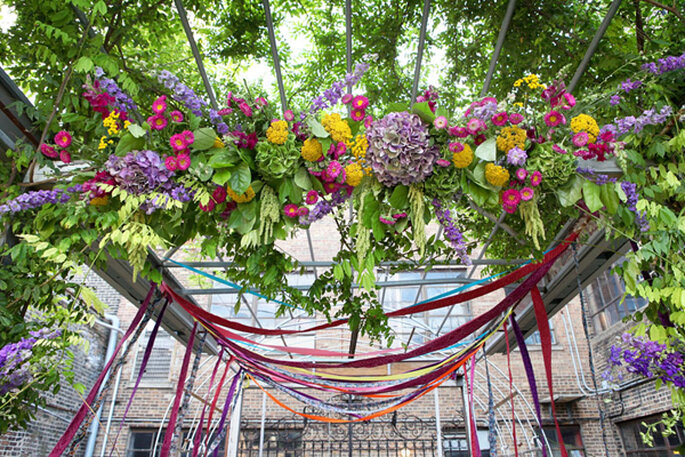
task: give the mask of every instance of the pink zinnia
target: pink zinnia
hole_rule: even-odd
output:
[[[364,124],[365,128],[369,128],[371,125],[373,121],[373,117],[371,115],[367,115],[364,121]]]
[[[178,169],[177,158],[174,156],[168,156],[165,160],[165,165],[168,171],[175,171]]]
[[[338,191],[342,186],[342,185],[336,182],[324,182],[323,186],[325,191],[330,194]]]
[[[552,147],[554,151],[560,154],[566,154],[567,152],[567,151],[556,144],[555,143]]]
[[[163,95],[159,97],[153,102],[151,109],[156,114],[161,114],[165,112],[167,108],[167,106],[165,102],[167,96]]]
[[[570,93],[567,92],[563,94],[563,95],[566,105],[561,108],[566,110],[570,109],[576,105],[576,101],[574,96]]]
[[[564,116],[560,113],[558,111],[552,110],[545,115],[544,120],[548,127],[555,127],[561,124],[565,124],[566,120]]]
[[[458,142],[450,142],[448,146],[449,151],[453,153],[457,153],[462,151],[464,149],[464,145],[462,143]]]
[[[540,184],[542,179],[542,175],[540,171],[536,171],[531,174],[530,179],[531,186],[536,187]]]
[[[54,158],[53,159],[58,157],[58,153],[55,151],[54,147],[48,145],[44,143],[40,145],[40,149],[41,153],[47,157],[52,158]]]
[[[311,205],[315,204],[318,200],[319,196],[318,192],[315,190],[311,190],[309,191],[308,191],[305,198],[305,202],[310,205]]]
[[[368,106],[369,102],[367,97],[363,96],[359,95],[361,96],[356,96],[352,101],[352,107],[356,109],[360,109],[364,110]]]
[[[525,187],[520,190],[521,200],[526,201],[528,201],[532,199],[534,195],[534,190],[530,187]]]
[[[437,165],[441,167],[449,167],[450,165],[450,161],[443,159],[438,159],[436,162]]]
[[[509,115],[509,122],[514,125],[517,125],[523,121],[523,115],[522,115],[519,113],[513,113]]]
[[[54,140],[57,145],[62,148],[66,148],[71,145],[72,141],[72,137],[71,136],[67,131],[63,130],[56,134]]]
[[[467,129],[470,134],[474,135],[480,131],[481,130],[485,130],[486,126],[484,122],[477,118],[471,118],[467,123],[466,129]]]
[[[580,131],[573,136],[572,141],[575,147],[583,147],[588,143],[589,139],[588,133],[584,131]]]
[[[521,194],[518,190],[514,189],[509,189],[504,191],[502,195],[502,199],[505,205],[516,206],[518,205],[522,198]]]
[[[170,116],[172,121],[176,123],[180,123],[183,122],[184,118],[182,112],[178,111],[179,110],[175,110],[170,112]]]
[[[246,103],[242,101],[239,105],[239,108],[243,114],[247,117],[252,117],[253,113],[253,112],[250,106]]]
[[[442,129],[446,128],[448,124],[448,119],[444,116],[439,116],[437,117],[436,117],[433,123],[436,129]]]
[[[266,107],[268,104],[267,100],[263,97],[259,97],[255,99],[255,106],[259,108],[264,107]]]
[[[64,150],[60,150],[60,160],[65,163],[67,164],[71,163],[71,157],[69,152],[63,149]]]
[[[170,139],[170,144],[172,148],[175,152],[181,151],[186,148],[187,145],[185,140],[183,134],[179,133],[179,134],[172,135]]]
[[[455,136],[459,138],[466,138],[469,134],[468,130],[464,127],[460,127],[454,126],[456,127],[451,127],[448,129],[448,133],[453,136]]]
[[[289,205],[285,205],[284,210],[283,209],[285,216],[292,218],[293,218],[297,217],[298,213],[298,206],[294,204],[287,204]]]
[[[491,121],[494,125],[499,126],[504,126],[508,119],[507,113],[505,112],[501,112],[496,114],[491,117]]]
[[[180,135],[182,135],[185,142],[186,146],[190,146],[194,141],[194,136],[193,132],[188,130],[184,130]]]
[[[221,186],[217,186],[213,192],[212,197],[217,204],[221,204],[222,203],[226,200],[227,194],[226,190],[225,188]]]
[[[353,95],[348,93],[348,94],[343,95],[342,99],[341,100],[343,104],[347,104],[351,103],[354,97]]]
[[[224,108],[218,111],[218,115],[222,116],[226,116],[231,114],[233,113],[233,109],[231,108]]]
[[[504,211],[509,214],[513,214],[516,212],[517,208],[517,206],[516,206],[504,204],[502,205]]]
[[[340,174],[343,168],[341,164],[336,160],[330,162],[326,170],[326,174],[333,180],[335,180]]]
[[[309,214],[309,210],[307,207],[303,206],[297,209],[299,210],[297,212],[298,216],[306,216]]]
[[[474,139],[474,144],[477,146],[481,144],[486,141],[487,137],[483,134],[479,134],[481,135],[477,135]]]
[[[283,115],[284,119],[289,122],[293,121],[295,116],[292,110],[286,110]]]
[[[528,174],[527,170],[523,168],[520,168],[516,170],[515,174],[516,178],[520,181],[524,181],[528,175]]]
[[[151,129],[156,130],[163,130],[168,124],[167,119],[161,114],[157,114],[148,118],[147,121]]]
[[[179,170],[183,171],[187,170],[190,166],[191,164],[191,160],[190,156],[186,153],[181,153],[176,156],[176,158],[177,166]]]
[[[365,115],[365,111],[362,109],[353,109],[351,112],[351,116],[352,120],[357,121],[361,121],[364,119]]]

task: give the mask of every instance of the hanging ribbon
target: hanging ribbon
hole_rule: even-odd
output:
[[[533,400],[541,435],[542,457],[547,457],[547,452],[546,439],[542,425],[541,409],[538,394],[537,386],[531,361],[523,335],[519,326],[513,314],[510,319],[520,351],[526,374],[529,384]]]
[[[155,323],[152,331],[147,342],[137,377],[126,407],[121,419],[117,433],[113,441],[109,456],[113,455],[115,449],[126,418],[138,388],[143,376],[152,351],[157,334],[165,312],[170,301],[167,299],[164,304]]]
[[[50,453],[49,457],[60,457],[71,441],[81,425],[91,407],[107,373],[114,362],[122,346],[135,330],[145,314],[157,285],[152,283],[150,289],[126,332],[115,348],[111,357],[104,367],[100,375],[92,387],[88,395],[67,428]]]
[[[489,371],[489,363],[487,359],[487,355],[485,349],[483,351],[483,359],[485,367],[486,377],[488,392],[488,440],[490,453],[490,457],[497,457],[497,441],[496,424],[494,402],[494,398],[492,386],[492,382]]]
[[[227,374],[230,366],[233,360],[233,356],[230,356],[229,360],[225,363],[225,367],[222,376],[220,380],[210,407],[209,412],[205,434],[204,444],[205,448],[205,457],[207,452],[208,446],[209,437],[213,414]]]
[[[182,365],[177,384],[176,393],[167,428],[165,434],[161,451],[160,457],[168,457],[170,452],[171,444],[181,401],[185,388],[185,381],[187,374],[189,362],[193,349],[193,345],[198,326],[196,321],[195,323],[187,344],[185,354],[183,360]]]
[[[515,412],[515,405],[513,389],[513,380],[511,368],[510,353],[510,346],[509,339],[507,322],[505,320],[504,326],[504,330],[506,346],[507,356],[507,361],[509,384],[509,392],[511,405],[512,419],[512,430],[514,447],[515,457],[519,457],[518,452],[518,444],[516,427]]]
[[[239,369],[238,372],[234,376],[226,398],[219,423],[217,429],[217,435],[213,441],[216,441],[215,448],[212,454],[214,457],[218,457],[219,442],[216,438],[221,439],[224,431],[226,418],[231,407],[232,401],[237,388],[242,390],[242,384],[244,375],[242,369]],[[239,383],[241,387],[238,387]]]
[[[207,402],[210,394],[211,394],[214,381],[217,372],[224,352],[224,348],[222,347],[218,355],[217,361],[213,369],[209,382],[207,396],[204,401],[199,421],[194,438],[193,445],[192,457],[197,457],[199,451],[201,440],[202,429],[203,429],[204,418],[207,408]]]
[[[531,291],[532,299],[539,332],[547,383],[549,392],[553,418],[555,425],[557,437],[559,444],[561,453],[561,457],[568,457],[563,438],[557,418],[554,398],[553,387],[551,334],[548,317],[542,297],[537,286]]]
[[[475,356],[471,358],[471,366],[469,380],[469,405],[468,405],[470,412],[469,417],[472,448],[471,450],[473,457],[481,457],[481,452],[478,438],[477,427],[475,417],[474,390],[475,368],[476,359]],[[466,376],[466,369],[464,373]]]

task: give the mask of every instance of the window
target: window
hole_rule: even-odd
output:
[[[158,429],[133,429],[130,434],[126,457],[158,457],[160,454],[165,432],[164,428],[160,433]],[[191,457],[192,453],[191,442],[193,438],[187,429],[183,431],[183,450],[180,455],[182,457]],[[219,456],[225,456],[225,439],[219,444]]]
[[[525,340],[526,345],[541,345],[540,332],[536,330],[536,331],[527,338]],[[553,323],[550,319],[549,322],[550,332],[551,338],[551,342],[553,345],[557,343]]]
[[[459,430],[455,429],[445,429],[442,434],[443,444],[443,451],[444,457],[469,457],[468,444],[466,436],[463,429]],[[489,457],[490,453],[488,436],[489,434],[488,430],[478,430],[477,432],[479,448],[480,448],[482,457]]]
[[[585,457],[584,447],[579,426],[561,426],[560,428],[563,442],[569,457]],[[542,428],[552,451],[552,457],[561,457],[561,452],[555,426],[547,426]],[[537,455],[542,455],[540,451]]]
[[[642,423],[652,424],[658,422],[661,418],[660,414],[626,422],[619,425],[620,432],[624,447],[626,456],[641,457],[668,457],[681,455],[679,447],[685,445],[685,432],[681,422],[677,423],[675,433],[667,437],[663,435],[664,429],[663,423],[658,426],[658,431],[652,435],[654,442],[654,446],[650,447],[642,442],[640,434],[645,432],[646,430]]]
[[[471,311],[469,302],[464,303],[456,304],[448,316],[450,307],[414,314],[407,318],[390,321],[393,328],[397,334],[400,341],[406,341],[412,333],[411,344],[421,344],[428,340],[432,339],[437,332],[443,334],[467,322],[471,317]],[[418,285],[397,286],[387,287],[379,293],[386,312],[395,310],[428,300],[452,290],[462,284],[448,281],[453,278],[463,278],[466,270],[460,269],[433,269],[425,273],[425,279],[445,280],[445,284],[427,284],[422,287]],[[380,274],[378,280],[391,282],[404,281],[420,281],[423,276],[423,271],[406,271],[387,276]]]
[[[169,376],[171,364],[173,343],[173,339],[169,333],[160,328],[155,339],[153,347],[143,376],[141,381],[153,383],[167,383],[169,380]],[[143,358],[152,330],[145,330],[144,344],[139,345],[132,374],[132,381],[137,378]]]
[[[584,292],[590,306],[590,318],[595,332],[601,332],[620,321],[626,316],[636,311],[647,303],[644,299],[630,296],[626,296],[625,300],[621,300],[625,292],[624,284],[618,275],[611,273],[611,268],[603,272]]]
[[[289,457],[302,456],[304,448],[302,438],[303,429],[293,428],[264,428],[264,435],[263,455],[266,457]],[[239,456],[244,457],[253,456],[257,456],[259,452],[260,434],[260,429],[242,429],[241,434]]]

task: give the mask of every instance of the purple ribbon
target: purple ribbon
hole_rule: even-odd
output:
[[[225,422],[235,393],[238,381],[242,379],[243,372],[242,367],[236,374],[233,379],[228,393],[227,395],[219,424],[217,428],[217,436],[221,436],[223,432],[225,426]],[[213,452],[213,457],[218,457],[219,446],[217,445]]]

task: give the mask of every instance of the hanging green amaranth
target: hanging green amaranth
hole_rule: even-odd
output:
[[[370,230],[363,225],[365,200],[370,191],[369,185],[362,184],[362,188],[358,198],[359,204],[357,218],[357,228],[355,242],[355,248],[357,257],[358,271],[363,271],[368,253],[371,245],[370,238]]]
[[[418,249],[420,255],[422,258],[425,252],[426,239],[424,214],[425,210],[424,197],[424,193],[418,184],[412,184],[409,188],[408,196],[410,204],[411,218],[414,244]]]
[[[546,238],[544,224],[541,218],[537,202],[537,197],[532,198],[534,199],[520,203],[519,207],[520,215],[524,222],[526,235],[532,239],[536,249],[540,249],[538,237],[545,241]]]
[[[268,244],[272,241],[274,225],[280,220],[280,206],[278,198],[273,189],[270,186],[266,185],[262,189],[261,193],[260,212],[260,219],[258,231],[260,240],[264,244]]]

